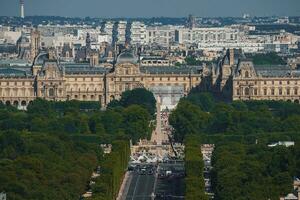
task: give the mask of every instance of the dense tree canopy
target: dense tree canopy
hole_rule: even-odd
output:
[[[95,179],[95,183],[92,187],[93,195],[93,200],[100,200],[98,199],[107,200],[111,200],[116,199],[120,185],[122,181],[123,175],[127,168],[130,153],[129,142],[121,141],[114,141],[112,145],[113,145],[112,153],[105,155],[101,164],[101,169],[102,173],[101,176]]]
[[[108,107],[116,107],[118,106],[127,107],[131,105],[139,105],[143,107],[152,115],[155,113],[156,105],[156,101],[154,96],[153,93],[143,88],[136,88],[136,89],[125,91],[122,95],[120,100],[119,101],[115,100],[110,103]]]
[[[101,111],[98,102],[80,102],[76,101],[58,102],[47,101],[42,99],[37,99],[30,104],[27,111],[20,111],[11,106],[0,105],[0,191],[5,191],[10,199],[79,199],[80,195],[85,191],[92,172],[97,166],[101,165],[101,177],[96,182],[92,189],[95,194],[95,199],[115,199],[125,169],[129,158],[129,138],[135,142],[142,138],[149,138],[151,131],[150,123],[155,106],[155,100],[151,92],[141,90],[137,90],[132,93],[123,95],[122,105],[109,108],[105,111]],[[99,143],[113,143],[113,152],[103,157],[99,147]],[[136,97],[140,101],[133,101]]]
[[[300,105],[288,102],[278,101],[236,101],[229,103],[215,101],[210,94],[193,92],[180,101],[176,109],[171,113],[170,122],[174,129],[174,139],[180,142],[185,141],[186,147],[186,168],[187,172],[186,185],[187,197],[197,199],[201,199],[206,197],[193,197],[192,194],[198,194],[195,188],[197,184],[202,183],[202,178],[195,182],[195,178],[199,176],[202,166],[198,155],[199,147],[193,148],[190,147],[202,141],[206,143],[212,143],[216,145],[216,149],[213,154],[213,160],[212,183],[215,194],[215,199],[223,200],[240,199],[253,199],[262,200],[269,199],[273,200],[278,199],[281,195],[285,195],[292,192],[292,181],[293,177],[299,177],[300,156],[299,152],[300,130]],[[272,142],[277,142],[282,140],[290,140],[295,141],[296,145],[289,148],[282,146],[271,148],[266,145]],[[200,161],[196,164],[191,164],[190,160],[196,160]],[[192,174],[189,179],[189,174]]]
[[[177,105],[177,109],[174,111],[170,117],[170,123],[173,125],[174,129],[173,135],[175,139],[182,142],[186,134],[197,134],[203,130],[208,122],[209,117],[207,113],[201,110],[201,108],[195,105],[188,101],[184,100],[183,100]]]
[[[288,148],[280,146],[274,148],[270,148],[264,145],[244,145],[240,143],[228,142],[226,144],[218,145],[214,153],[213,160],[212,182],[214,187],[216,198],[221,200],[240,199],[254,199],[261,200],[268,199],[277,200],[280,196],[284,196],[292,191],[293,176],[299,176],[299,161],[300,157],[299,150],[299,145]]]
[[[32,134],[27,132],[7,131],[0,133],[0,191],[5,191],[9,199],[69,199],[78,199],[80,194],[84,192],[87,182],[92,171],[98,162],[98,158],[101,154],[95,146],[80,142],[74,142],[68,137],[64,135],[52,135],[41,133]]]
[[[10,106],[9,107],[3,106],[0,115],[0,130],[15,130],[22,131],[24,130],[32,132],[61,133],[69,134],[70,136],[79,135],[96,135],[104,141],[112,141],[119,138],[127,139],[131,139],[135,142],[142,138],[148,138],[152,128],[148,126],[151,119],[151,116],[146,107],[132,103],[130,103],[126,106],[121,106],[110,108],[105,111],[100,111],[98,107],[92,103],[72,101],[68,102],[51,102],[40,99],[37,99],[28,106],[28,112],[19,111]]]
[[[300,105],[294,103],[279,101],[235,101],[231,103],[216,102],[212,96],[206,93],[192,93],[180,101],[175,111],[173,111],[170,117],[170,122],[174,129],[174,136],[177,141],[183,141],[185,134],[196,134],[200,135],[207,134],[246,135],[256,135],[262,133],[299,132],[300,130],[299,122],[300,118]]]
[[[185,185],[186,183],[185,190],[185,199],[190,200],[207,200],[208,198],[205,194],[205,187],[203,174],[204,172],[204,168],[203,157],[201,151],[199,140],[192,135],[189,135],[185,140],[185,166],[186,172]]]

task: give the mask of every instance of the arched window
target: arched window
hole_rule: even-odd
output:
[[[275,89],[273,87],[271,90],[271,95],[275,95]]]
[[[55,89],[51,88],[49,90],[49,97],[53,97],[54,95],[54,90]]]
[[[249,88],[245,88],[244,93],[245,91],[245,95],[248,95],[246,96],[250,95],[250,91]]]
[[[294,95],[298,95],[298,88],[294,88]]]
[[[13,104],[15,107],[18,107],[19,103],[18,101],[14,101]]]
[[[249,72],[247,71],[245,71],[245,77],[248,78],[249,78]]]
[[[10,106],[11,104],[11,102],[10,101],[6,101],[5,105],[6,103],[6,106]]]
[[[102,104],[102,95],[100,95],[98,96],[100,104]]]
[[[130,90],[130,85],[131,84],[127,83],[125,85],[125,91]]]
[[[258,91],[256,87],[254,90],[254,95],[258,95]]]

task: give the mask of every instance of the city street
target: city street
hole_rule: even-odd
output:
[[[153,199],[182,199],[184,195],[184,167],[183,163],[174,163],[159,163],[157,171],[155,165],[141,165],[133,170],[129,172],[129,178],[128,178],[125,186],[123,195],[122,200],[137,200],[146,199],[144,200]]]
[[[135,170],[130,172],[128,180],[130,180],[126,183],[125,188],[124,197],[122,197],[122,199],[127,200],[142,200],[142,199],[146,200],[151,199],[151,196],[154,190],[155,180],[155,172],[150,168],[145,169],[145,171],[141,171],[142,167],[140,168],[135,168]]]

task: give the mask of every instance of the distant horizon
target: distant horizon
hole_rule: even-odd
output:
[[[72,18],[83,18],[87,17],[94,18],[151,18],[156,17],[179,18],[184,17],[190,14],[196,16],[205,18],[224,17],[240,17],[245,13],[251,16],[263,17],[276,16],[300,16],[300,0],[234,0],[184,0],[186,1],[178,0],[108,0],[110,1],[102,0],[103,1],[95,0],[39,0],[25,0],[25,16],[58,16]],[[20,7],[19,0],[1,0],[0,7],[0,12],[2,16],[20,16]]]
[[[173,16],[157,16],[133,17],[128,17],[122,16],[124,17],[119,16],[111,17],[106,17],[88,16],[69,16],[51,15],[32,15],[28,16],[25,16],[25,18],[40,17],[52,17],[71,18],[78,18],[83,19],[87,18],[96,19],[143,19],[162,18],[172,18],[176,19],[188,18],[189,15],[183,16],[171,17]],[[243,18],[243,16],[200,16],[192,15],[196,18]],[[299,15],[292,15],[288,16],[284,15],[278,15],[260,16],[250,16],[250,18],[259,18],[278,17],[300,17],[300,13]],[[16,18],[20,18],[20,16],[14,16],[4,15],[0,15],[0,17],[7,17]]]

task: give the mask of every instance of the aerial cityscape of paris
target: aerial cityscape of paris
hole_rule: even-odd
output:
[[[300,200],[300,0],[100,0],[0,0],[0,200],[253,200]]]

